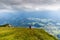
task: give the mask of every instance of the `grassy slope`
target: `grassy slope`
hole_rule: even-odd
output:
[[[58,40],[56,38],[51,35],[48,34],[48,33],[41,29],[31,29],[31,30],[27,28],[6,28],[2,27],[4,28],[0,28],[0,40]]]

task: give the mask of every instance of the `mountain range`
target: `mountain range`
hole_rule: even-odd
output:
[[[44,29],[49,33],[59,38],[60,38],[60,33],[59,35],[60,31],[60,16],[58,11],[58,13],[54,11],[48,11],[50,10],[46,11],[48,10],[44,10],[42,11],[35,11],[31,12],[27,11],[29,12],[24,11],[20,11],[11,13],[0,13],[0,25],[7,24],[9,24],[16,27],[28,27],[30,24],[32,27],[33,28],[43,28]],[[57,31],[58,31],[58,32],[57,33]]]

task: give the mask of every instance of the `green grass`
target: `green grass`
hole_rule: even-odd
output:
[[[35,29],[23,28],[13,28],[5,27],[1,27],[0,30],[0,40],[58,40],[56,38],[46,32],[42,29],[37,29],[33,28]]]

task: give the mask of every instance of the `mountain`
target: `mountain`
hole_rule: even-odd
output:
[[[30,12],[25,11],[21,11],[10,13],[0,13],[0,25],[7,24],[11,24],[13,26],[18,27],[22,27],[20,26],[24,27],[28,27],[30,24],[32,27],[33,28],[41,28],[41,27],[45,29],[48,33],[54,34],[54,36],[58,36],[56,37],[60,38],[60,27],[59,29],[60,25],[60,14],[59,16],[60,12],[55,11],[57,12],[53,11],[43,10],[41,11],[34,11],[32,12],[28,11]],[[48,28],[47,29],[47,27],[48,27]],[[49,31],[48,32],[48,30],[49,30]],[[53,31],[53,32],[52,33],[52,31]]]
[[[4,14],[0,13],[0,24],[10,24],[14,26],[22,26],[22,24],[20,24],[24,21],[28,20],[29,22],[29,19],[26,18],[31,18],[35,19],[32,21],[34,21],[36,20],[36,23],[38,21],[39,21],[38,19],[37,21],[36,19],[37,18],[40,19],[53,19],[53,21],[58,19],[58,21],[60,17],[59,13],[57,13],[53,11],[46,10],[38,11],[33,11],[31,12],[27,11],[29,12],[22,10],[19,11],[10,13],[2,13]],[[45,21],[41,22],[42,23]],[[32,20],[30,20],[31,22]],[[58,15],[57,16],[57,14],[58,14]],[[23,23],[23,24],[24,24],[25,23]],[[40,25],[40,24],[39,23],[39,25]]]
[[[0,30],[0,40],[57,40],[55,37],[49,34],[42,29],[38,29],[32,28],[34,29],[24,28],[13,28],[5,27],[1,27]]]
[[[26,26],[26,27],[30,25],[36,27],[42,27],[51,25],[54,26],[60,26],[60,22],[57,20],[51,19],[47,19],[35,18],[23,18],[25,19],[21,19],[20,22],[20,26]]]

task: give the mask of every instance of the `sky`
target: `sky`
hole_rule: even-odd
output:
[[[5,17],[8,13],[14,13],[14,14],[18,14],[18,13],[30,13],[30,14],[33,13],[34,14],[35,11],[36,14],[38,13],[40,15],[44,16],[45,14],[46,16],[48,15],[49,16],[54,18],[56,18],[56,17],[60,19],[60,0],[0,0],[0,18],[1,18],[1,16],[4,16]],[[48,13],[50,13],[48,14]],[[40,13],[40,14],[39,13]],[[37,15],[36,15],[37,16]]]
[[[17,20],[16,18],[20,18],[20,17],[23,17],[24,18],[24,17],[30,17],[31,16],[31,17],[40,17],[43,18],[43,17],[46,18],[47,17],[47,18],[54,18],[54,19],[57,18],[57,19],[60,19],[60,0],[0,0],[0,21],[1,19],[4,19],[4,18],[8,20],[8,19],[11,20],[15,18]],[[14,14],[11,14],[11,13],[14,13]],[[25,16],[24,13],[25,13]],[[28,13],[30,13],[28,14]],[[11,18],[13,18],[11,19]],[[9,13],[10,13],[10,14]],[[23,14],[22,13],[23,13]],[[9,16],[9,17],[8,17]],[[14,16],[14,17],[13,17]]]
[[[0,13],[3,12],[13,12],[22,10],[29,11],[34,11],[47,10],[54,10],[52,11],[60,10],[60,0],[0,0]]]

